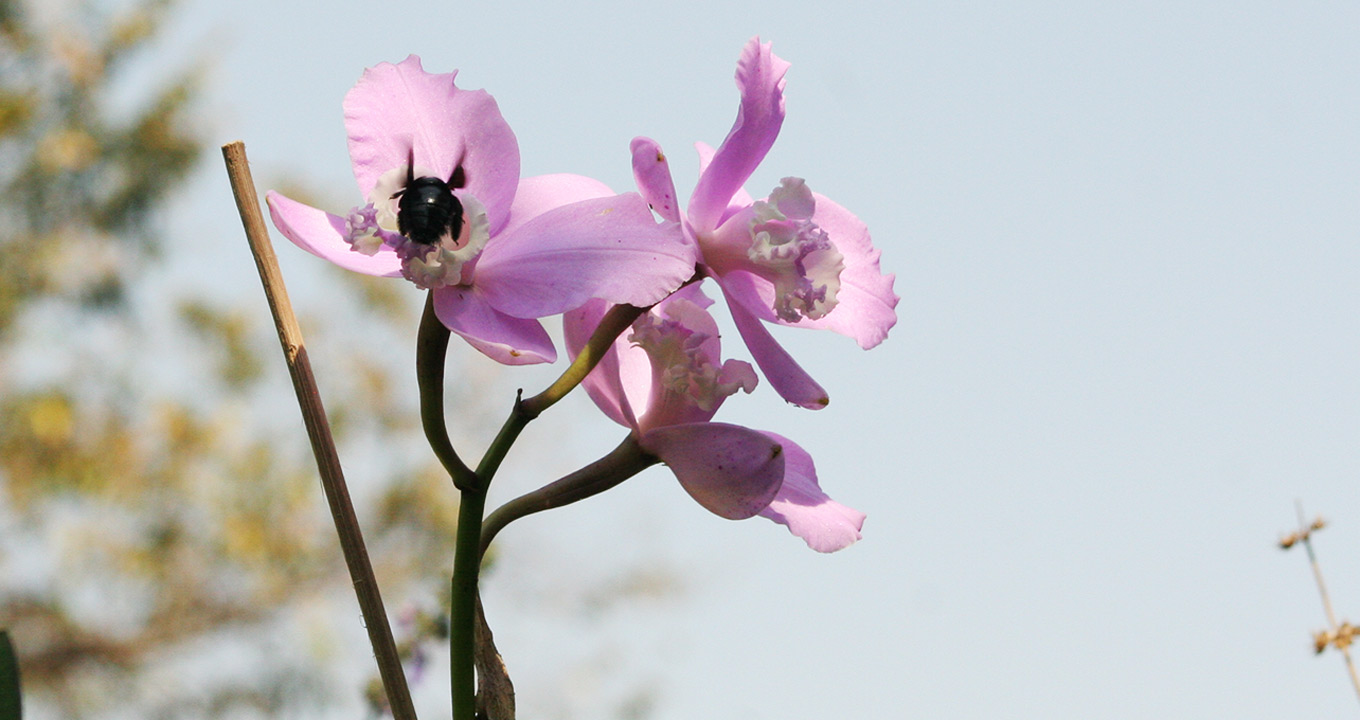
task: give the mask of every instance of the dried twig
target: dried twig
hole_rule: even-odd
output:
[[[293,313],[263,218],[249,169],[243,143],[237,141],[222,148],[235,199],[275,322],[321,477],[322,484],[337,530],[389,704],[395,720],[415,720],[415,714],[401,664],[361,532],[353,508],[299,327]]]
[[[1325,528],[1325,523],[1320,516],[1310,524],[1306,521],[1301,502],[1296,502],[1296,508],[1299,524],[1298,530],[1280,539],[1281,548],[1287,550],[1297,544],[1301,544],[1305,547],[1317,585],[1328,623],[1327,629],[1315,635],[1315,652],[1321,654],[1329,645],[1336,648],[1342,653],[1353,685],[1360,697],[1360,678],[1349,649],[1353,639],[1357,633],[1357,628],[1348,622],[1338,622],[1315,554],[1311,545],[1311,533]]]

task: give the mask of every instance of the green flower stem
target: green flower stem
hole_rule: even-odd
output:
[[[522,403],[522,410],[532,419],[557,402],[580,383],[599,362],[616,339],[638,318],[649,310],[651,306],[641,308],[628,305],[616,305],[607,312],[575,360],[554,383],[542,392]]]
[[[465,560],[464,567],[477,567],[491,541],[509,522],[532,513],[569,504],[611,488],[659,461],[640,448],[630,434],[616,449],[601,459],[538,490],[515,499],[495,511],[482,522],[477,558]],[[487,673],[481,677],[482,691],[487,695],[483,699],[489,707],[495,705],[513,714],[513,688],[493,641],[484,617],[474,615],[473,622],[479,622],[483,637],[476,640],[472,650],[479,655],[478,673]],[[461,590],[474,598],[473,613],[482,613],[475,583],[470,588],[459,585],[460,579],[455,577],[455,593]],[[459,549],[465,549],[462,520],[460,515]]]
[[[17,720],[22,718],[22,705],[20,671],[15,651],[7,631],[0,629],[0,718],[13,718]]]
[[[484,554],[495,536],[510,522],[534,513],[570,504],[597,494],[616,486],[647,468],[658,463],[659,459],[641,448],[631,433],[619,446],[602,458],[548,485],[510,501],[488,515],[483,523],[480,538],[480,552]]]
[[[452,582],[450,612],[452,697],[455,720],[475,720],[475,622],[482,546],[481,542],[486,495],[490,483],[513,444],[527,425],[578,385],[598,363],[610,346],[635,320],[649,309],[620,304],[610,309],[575,360],[554,383],[542,392],[528,399],[517,397],[511,412],[487,450],[474,474],[458,459],[449,443],[442,416],[443,356],[447,348],[448,332],[434,315],[431,295],[421,324],[418,358],[422,404],[422,418],[430,441],[461,493]],[[607,458],[624,451],[617,450]]]
[[[449,439],[444,416],[444,371],[450,332],[436,316],[433,304],[433,291],[428,295],[418,332],[416,357],[422,426],[428,441],[435,454],[460,491],[478,486],[478,478],[458,456]]]
[[[451,667],[453,713],[454,720],[475,720],[475,626],[478,578],[480,567],[479,541],[486,494],[484,489],[462,490],[456,538],[450,621]]]

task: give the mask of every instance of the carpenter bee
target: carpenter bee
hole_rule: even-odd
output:
[[[397,224],[399,232],[413,242],[425,245],[435,245],[446,231],[455,239],[460,235],[463,225],[463,205],[451,190],[463,188],[467,183],[461,157],[447,181],[436,177],[429,176],[414,178],[414,152],[412,147],[409,157],[406,185],[390,197],[398,200]]]

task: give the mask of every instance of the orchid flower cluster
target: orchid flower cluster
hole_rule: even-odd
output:
[[[713,421],[728,396],[752,392],[762,375],[786,402],[813,410],[826,406],[828,394],[775,339],[767,325],[825,329],[849,336],[866,350],[880,344],[896,321],[893,275],[883,273],[866,227],[853,214],[815,191],[800,177],[786,177],[761,200],[742,188],[777,139],[785,114],[784,91],[788,65],[755,37],[742,50],[735,76],[741,99],[735,124],[717,149],[699,143],[701,171],[686,208],[681,208],[665,154],[654,139],[636,137],[630,147],[636,191],[617,194],[595,179],[565,173],[521,178],[517,140],[489,93],[457,88],[454,74],[427,74],[417,57],[369,68],[343,101],[348,146],[362,201],[342,214],[329,213],[270,191],[266,197],[274,225],[294,244],[347,270],[404,280],[429,293],[421,344],[437,348],[434,360],[418,361],[427,434],[463,496],[454,584],[453,635],[472,635],[458,611],[460,587],[475,599],[476,562],[496,531],[525,514],[579,500],[615,485],[654,463],[666,465],[691,497],[708,510],[729,520],[760,516],[781,524],[817,552],[834,552],[859,540],[864,514],[833,501],[822,491],[811,456],[792,440],[773,433]],[[560,314],[571,367],[546,394],[518,402],[511,419],[475,471],[458,459],[442,430],[442,357],[450,331],[496,362],[512,365],[555,362],[558,350],[540,320]],[[622,445],[601,460],[481,517],[487,484],[520,428],[578,383],[608,418],[628,429]],[[459,217],[422,240],[405,230],[418,219],[404,197],[419,182],[452,194]],[[755,365],[724,357],[705,282],[723,301]],[[474,531],[464,543],[464,523]]]

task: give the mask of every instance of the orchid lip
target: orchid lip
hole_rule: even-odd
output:
[[[719,364],[717,336],[693,327],[694,318],[707,312],[687,299],[675,298],[668,302],[664,314],[647,313],[635,322],[628,342],[646,351],[652,365],[653,379],[652,396],[642,424],[650,427],[711,418],[725,398],[739,391],[752,392],[757,382],[754,370],[746,362],[730,359]]]
[[[815,198],[801,178],[786,177],[767,199],[753,202],[745,211],[732,216],[705,242],[705,258],[720,275],[736,269],[757,275],[773,285],[772,311],[780,321],[792,323],[823,318],[836,307],[845,262],[830,235],[812,219],[816,208]]]
[[[804,319],[820,319],[836,307],[841,273],[844,269],[844,258],[837,250],[829,235],[811,219],[815,212],[815,199],[801,178],[786,177],[771,193],[768,200],[755,202],[752,207],[755,216],[749,221],[751,244],[747,252],[748,258],[766,271],[761,273],[775,285],[774,311],[780,320],[792,323]]]

